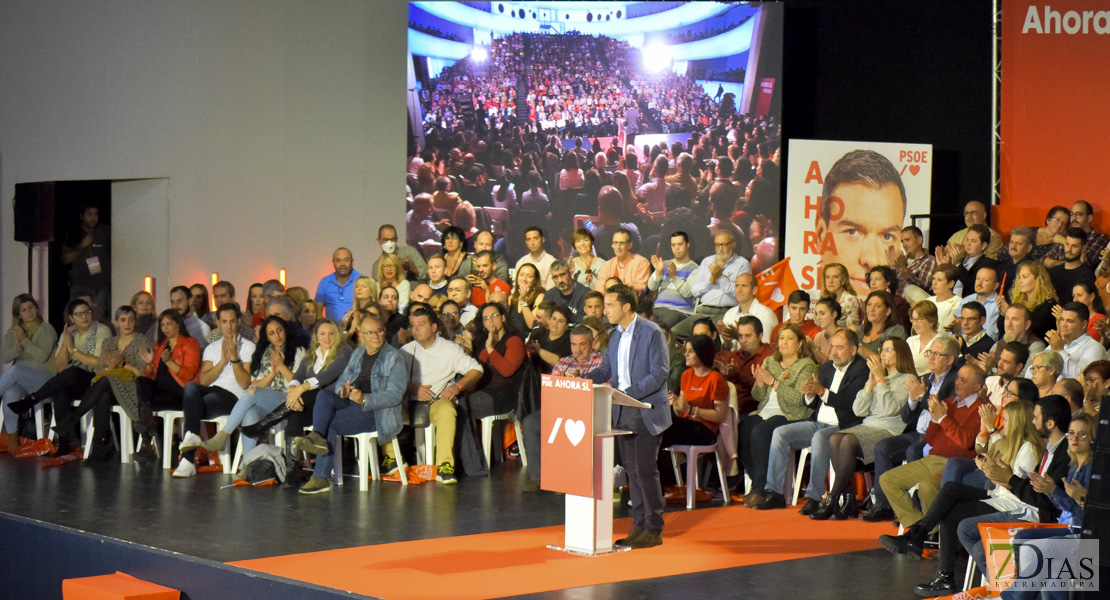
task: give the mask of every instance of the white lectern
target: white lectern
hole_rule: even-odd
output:
[[[651,407],[609,386],[592,384],[589,380],[553,377],[545,375],[541,388],[544,431],[548,436],[545,443],[541,482],[543,489],[565,492],[565,540],[563,546],[549,545],[550,548],[586,556],[601,555],[628,549],[613,546],[613,437],[632,432],[612,429],[612,404],[646,409]],[[579,407],[588,412],[575,415],[574,404],[584,404],[589,399],[589,405]]]

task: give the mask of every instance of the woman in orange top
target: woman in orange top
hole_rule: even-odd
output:
[[[685,343],[686,370],[681,376],[681,394],[670,393],[670,402],[673,412],[672,425],[662,433],[661,449],[675,444],[706,445],[714,444],[720,423],[727,417],[729,392],[728,384],[723,375],[712,369],[714,354],[714,343],[707,335],[695,335]]]

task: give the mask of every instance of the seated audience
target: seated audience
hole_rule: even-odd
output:
[[[772,334],[772,340],[777,336],[778,329],[782,327],[785,323],[790,322],[798,326],[809,339],[813,340],[818,333],[823,330],[812,320],[807,318],[810,308],[811,299],[809,293],[802,290],[794,290],[787,299],[786,308],[786,314],[788,319],[778,324]]]
[[[172,309],[168,309],[159,314],[159,332],[154,349],[151,370],[154,376],[136,379],[136,392],[140,408],[147,407],[152,411],[165,410],[182,410],[185,385],[197,378],[201,362],[201,352],[199,342],[191,337],[179,313]],[[144,410],[140,410],[140,416],[145,418]],[[166,462],[172,457],[163,457]]]
[[[1056,325],[1051,309],[1058,304],[1058,297],[1045,268],[1040,262],[1027,260],[1018,266],[1016,280],[1008,301],[1004,297],[998,300],[999,308],[1004,314],[1011,305],[1020,305],[1028,309],[1031,326],[1031,332],[1034,338],[1041,339]]]
[[[140,290],[133,295],[131,299],[130,306],[136,310],[136,330],[147,337],[148,341],[153,343],[158,330],[158,316],[155,311],[155,304],[153,296],[148,292]],[[206,320],[212,318],[212,312],[206,313]],[[215,296],[215,287],[213,292]]]
[[[263,335],[251,356],[251,381],[246,393],[239,397],[223,427],[212,437],[201,444],[209,453],[223,450],[231,434],[243,424],[257,423],[266,415],[285,403],[290,382],[294,380],[304,358],[306,347],[298,345],[290,330],[290,324],[276,316],[269,316],[263,323]],[[240,436],[244,456],[254,448],[256,440],[249,436]]]
[[[929,454],[920,459],[889,470],[879,478],[886,497],[902,525],[908,527],[921,520],[923,511],[927,513],[940,488],[939,483],[948,457],[974,458],[974,439],[980,427],[979,407],[984,402],[979,396],[985,377],[983,371],[974,365],[964,365],[955,377],[954,396],[943,400],[934,394],[927,397],[929,424],[924,435]],[[909,384],[911,403],[917,404],[912,398],[921,398],[925,393],[923,384]],[[916,485],[921,507],[920,512],[913,504],[907,491]]]
[[[79,405],[58,418],[54,428],[58,435],[58,456],[65,456],[73,447],[78,446],[78,426],[80,418],[94,409],[94,437],[86,459],[93,462],[102,461],[109,457],[112,446],[110,422],[113,406],[118,402],[130,421],[139,421],[139,407],[135,379],[149,375],[153,357],[150,344],[144,335],[135,331],[135,311],[130,305],[124,305],[117,309],[114,316],[118,334],[109,338],[104,342],[92,384],[81,398]]]
[[[445,265],[441,273],[441,280],[456,276],[460,272],[460,268],[469,256],[467,249],[467,242],[465,232],[457,226],[451,226],[444,229],[441,237],[443,249],[442,255],[438,255]],[[429,277],[431,277],[430,266],[431,258],[429,258]]]
[[[534,226],[530,226],[524,230],[525,245],[529,252],[521,257],[514,267],[518,270],[525,264],[532,264],[537,268],[540,274],[539,283],[544,289],[549,289],[555,286],[551,276],[551,266],[556,258],[544,250],[545,237],[541,228]]]
[[[1077,227],[1072,227],[1067,230],[1063,247],[1063,262],[1047,269],[1049,277],[1059,299],[1059,304],[1066,304],[1072,300],[1072,292],[1075,285],[1082,282],[1094,284],[1095,280],[1094,271],[1084,263],[1083,250],[1087,240],[1087,234],[1084,230]]]
[[[573,277],[577,283],[589,289],[594,289],[600,279],[600,271],[605,262],[594,253],[594,236],[590,231],[584,228],[579,228],[573,233],[572,244],[576,252],[571,260],[570,265]]]
[[[776,430],[771,439],[765,491],[765,508],[786,508],[783,492],[788,462],[792,459],[794,450],[811,447],[810,482],[805,491],[806,503],[799,513],[821,520],[827,519],[835,514],[839,518],[853,518],[859,513],[854,501],[847,505],[840,505],[841,497],[828,496],[821,502],[827,478],[829,438],[836,432],[859,424],[863,420],[852,410],[857,393],[866,385],[869,372],[867,362],[858,352],[860,340],[854,332],[845,328],[833,335],[829,360],[820,366],[817,373],[801,383],[803,399],[809,409],[816,411],[817,419],[788,424]]]
[[[507,303],[508,307],[507,320],[514,330],[523,334],[531,330],[535,326],[536,318],[534,312],[545,299],[544,289],[540,282],[540,273],[537,267],[530,263],[524,263],[516,268],[516,280]]]
[[[670,245],[672,253],[672,261],[666,262],[654,253],[650,259],[654,270],[647,282],[648,289],[656,294],[653,313],[657,322],[664,323],[671,327],[693,314],[697,300],[691,289],[691,282],[700,267],[691,259],[689,253],[690,246],[688,235],[681,231],[675,231],[670,238]]]
[[[906,404],[908,396],[907,379],[916,375],[909,345],[901,339],[893,338],[884,342],[881,353],[867,357],[867,363],[870,373],[867,382],[854,399],[852,409],[855,415],[864,419],[859,425],[842,429],[829,437],[828,452],[834,475],[828,494],[836,508],[831,512],[819,510],[809,516],[813,520],[823,520],[827,515],[840,519],[857,513],[855,490],[848,490],[859,462],[864,466],[875,462],[875,445],[880,441],[902,433],[905,427],[900,417],[901,410]]]
[[[961,315],[959,319],[961,343],[960,347],[961,355],[966,359],[988,352],[994,347],[995,340],[988,335],[984,328],[986,320],[986,310],[984,306],[976,301],[965,302],[961,311]]]
[[[814,324],[820,329],[813,337],[813,352],[815,362],[823,363],[828,359],[831,349],[831,338],[841,327],[838,323],[841,319],[842,314],[840,304],[832,297],[820,297],[813,306],[812,311]]]
[[[1090,316],[1087,306],[1079,302],[1072,301],[1061,306],[1054,307],[1053,313],[1057,318],[1057,328],[1048,332],[1045,339],[1050,349],[1060,354],[1063,364],[1061,376],[1067,378],[1077,378],[1085,367],[1092,362],[1104,358],[1106,353],[1104,348],[1087,334],[1088,323]]]
[[[170,306],[181,314],[188,330],[191,336],[197,339],[203,350],[208,344],[207,339],[210,329],[207,324],[200,320],[192,310],[189,300],[190,293],[189,288],[182,286],[175,286],[170,293]]]
[[[402,311],[408,305],[411,287],[409,282],[405,277],[405,273],[398,258],[392,255],[385,255],[378,261],[377,282],[379,293],[379,298],[386,288],[393,288],[397,295],[398,311]]]
[[[466,354],[460,346],[436,336],[438,325],[435,315],[424,308],[414,310],[410,317],[410,324],[413,340],[401,348],[409,378],[406,394],[418,403],[428,403],[431,423],[436,424],[435,462],[438,466],[437,481],[443,484],[456,484],[454,448],[456,428],[456,408],[454,402],[462,391],[473,386],[483,374],[483,368],[481,364]],[[387,456],[392,451],[390,446],[385,446]]]
[[[238,335],[240,312],[238,305],[228,303],[220,306],[217,311],[219,328],[223,334],[220,342],[210,344],[203,352],[201,365],[197,380],[186,383],[183,395],[184,429],[185,433],[180,444],[182,458],[173,473],[174,477],[183,478],[194,477],[197,473],[195,463],[195,451],[201,444],[199,433],[203,419],[229,414],[240,397],[244,395],[251,382],[251,372],[248,364],[243,361],[243,356],[253,356],[255,349],[254,343]]]
[[[395,227],[391,224],[384,224],[379,227],[377,241],[383,253],[381,257],[375,261],[371,268],[371,272],[380,280],[380,261],[387,256],[394,257],[399,261],[403,278],[421,281],[427,279],[427,266],[419,251],[411,246],[399,244],[399,240]],[[440,235],[436,232],[436,239]],[[409,241],[416,241],[410,237]]]
[[[603,264],[598,275],[595,290],[602,291],[606,290],[605,281],[612,277],[618,278],[620,282],[633,288],[637,293],[641,293],[646,287],[651,268],[648,260],[642,256],[634,252],[632,235],[629,230],[622,228],[615,231],[612,235],[612,245],[614,257]]]
[[[309,435],[295,438],[294,446],[317,456],[311,478],[299,489],[302,494],[315,494],[329,491],[334,453],[343,436],[372,431],[378,434],[377,440],[386,455],[382,470],[384,474],[393,474],[398,467],[392,441],[402,429],[402,402],[408,382],[407,373],[401,352],[386,344],[385,329],[378,319],[367,317],[360,325],[360,346],[345,361],[339,356],[332,356],[332,364],[324,367],[330,374],[336,365],[342,365],[342,373],[333,385],[324,385],[317,398],[312,415],[313,430]]]
[[[543,301],[565,306],[570,312],[572,317],[571,323],[577,323],[583,316],[585,297],[590,290],[576,281],[571,275],[568,264],[560,259],[554,261],[551,265],[551,276],[555,286],[543,293]]]
[[[915,366],[916,375],[925,376],[929,371],[929,363],[926,355],[933,341],[938,336],[938,316],[936,304],[928,300],[923,300],[916,303],[911,310],[911,326],[913,334],[906,340],[911,352]]]
[[[74,299],[67,304],[64,312],[67,325],[60,336],[54,355],[53,367],[57,374],[49,378],[40,386],[18,401],[6,403],[9,414],[20,415],[26,413],[45,400],[52,400],[56,419],[62,422],[71,411],[73,401],[83,397],[91,385],[95,372],[101,363],[100,358],[106,342],[112,335],[108,328],[95,320],[92,310],[86,300]],[[67,452],[69,448],[61,448]]]
[[[934,270],[933,279],[933,287],[934,295],[926,299],[936,305],[938,317],[938,327],[942,329],[953,329],[959,325],[954,325],[958,314],[957,310],[963,299],[954,293],[953,288],[956,282],[957,268],[947,263],[939,263]]]
[[[722,335],[723,343],[729,345],[734,338],[735,325],[742,316],[754,316],[761,321],[763,328],[763,342],[770,342],[770,332],[774,330],[778,324],[778,319],[774,312],[756,299],[758,283],[751,273],[742,273],[736,277],[734,288],[735,306],[727,310],[717,325]]]
[[[768,478],[767,470],[772,438],[774,430],[793,422],[805,422],[814,411],[806,404],[802,391],[803,384],[814,376],[817,370],[805,337],[796,326],[786,325],[780,330],[774,354],[766,358],[761,365],[753,367],[754,384],[751,393],[758,404],[755,410],[743,416],[739,422],[739,455],[745,473],[751,481],[751,493],[744,496],[744,506],[755,507],[764,503],[763,491],[767,488]]]
[[[705,335],[694,335],[685,344],[686,370],[682,373],[680,393],[669,392],[669,400],[672,412],[671,424],[661,435],[661,463],[667,447],[675,445],[711,445],[715,443],[720,425],[729,415],[729,390],[727,382],[721,374],[712,368],[715,351],[713,341]],[[661,466],[661,473],[667,469]]]

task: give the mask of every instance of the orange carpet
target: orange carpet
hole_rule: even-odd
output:
[[[622,581],[676,575],[878,548],[877,536],[892,531],[889,523],[868,524],[859,520],[816,522],[796,514],[796,509],[761,511],[734,506],[665,514],[664,545],[654,548],[597,557],[581,557],[547,549],[546,544],[563,544],[562,526],[387,544],[232,562],[237,566],[346,591],[393,600],[418,599],[471,599],[494,598]],[[629,518],[615,521],[614,532],[625,532],[631,526]]]

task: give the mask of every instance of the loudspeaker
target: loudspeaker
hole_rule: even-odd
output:
[[[55,200],[55,184],[51,182],[39,182],[35,183],[20,183],[15,185],[14,216],[14,237],[16,242],[33,243],[52,242],[54,238]]]

